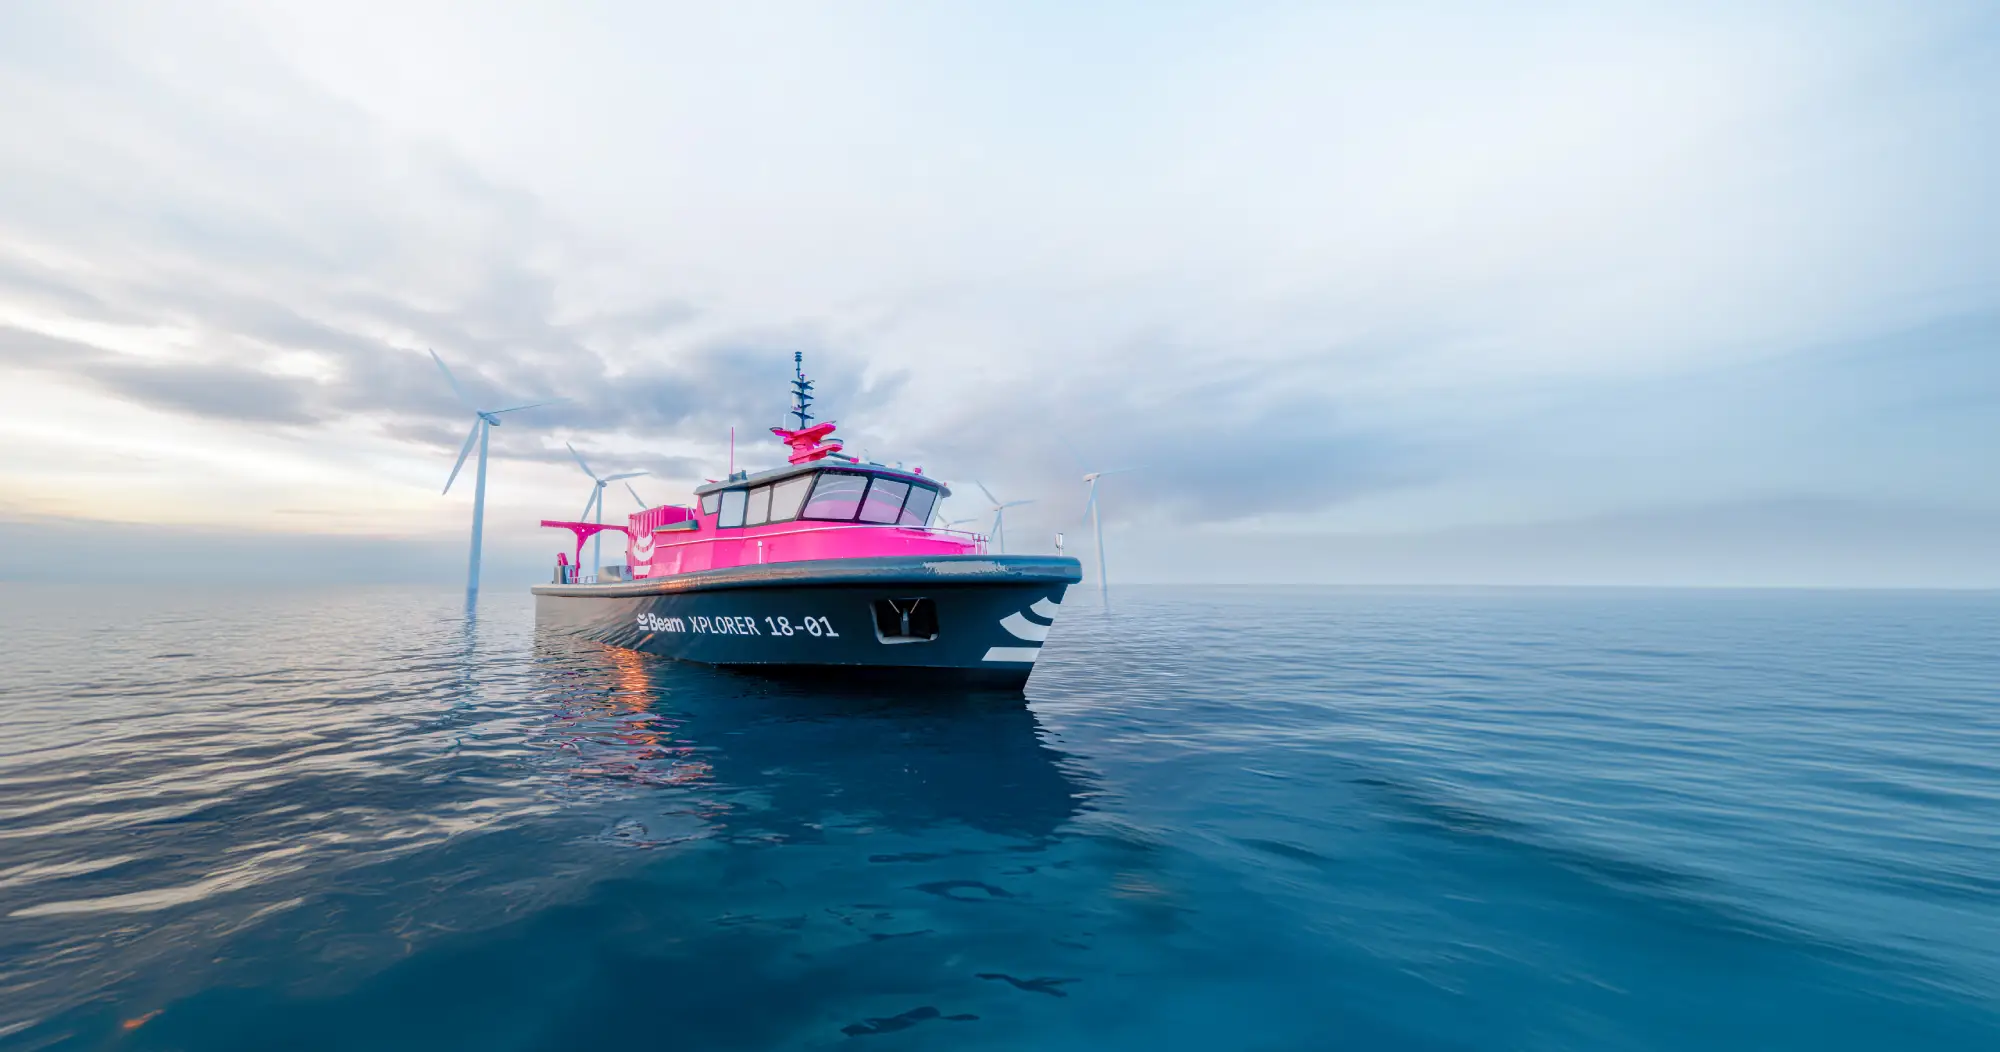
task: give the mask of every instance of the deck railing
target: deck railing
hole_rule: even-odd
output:
[[[894,529],[927,534],[951,534],[968,538],[980,546],[980,554],[985,554],[985,546],[990,538],[976,532],[936,527],[862,523],[829,523],[747,535],[720,536],[712,533],[708,536],[670,542],[665,542],[657,539],[660,535],[656,532],[655,548],[685,546],[694,544],[715,543],[726,540],[757,540],[810,533],[863,529],[870,530]],[[731,529],[746,529],[755,527],[727,527]],[[813,520],[794,520],[808,522]]]
[[[986,554],[990,538],[980,533],[943,527],[913,526],[899,526],[892,524],[832,523],[824,525],[808,526],[745,536],[735,534],[726,538],[714,535],[669,543],[656,542],[655,549],[685,546],[702,543],[716,543],[723,540],[756,540],[809,533],[859,529],[881,530],[885,527],[927,534],[948,534],[966,538],[977,545],[977,554]],[[580,567],[563,565],[557,567],[551,583],[560,584],[600,584],[601,573],[585,575],[579,573]],[[649,579],[631,576],[632,567],[619,567],[619,575],[607,584]]]

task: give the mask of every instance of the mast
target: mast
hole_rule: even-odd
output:
[[[814,397],[811,393],[814,384],[804,376],[802,369],[803,353],[795,350],[795,378],[792,382],[795,396],[795,407],[790,413],[798,418],[798,430],[805,431],[813,418],[809,411],[809,406]]]
[[[770,431],[793,450],[787,461],[795,465],[838,454],[843,444],[840,439],[829,437],[835,429],[835,423],[829,420],[815,425],[811,423],[814,418],[809,406],[815,398],[812,392],[814,383],[803,374],[803,353],[794,351],[795,377],[792,382],[795,404],[788,414],[797,418],[798,427],[794,431],[775,426]]]

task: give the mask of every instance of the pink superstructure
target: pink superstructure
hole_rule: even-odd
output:
[[[692,533],[672,532],[652,533],[650,546],[644,542],[649,532],[635,526],[628,531],[628,558],[633,578],[644,578],[734,566],[791,561],[901,555],[947,555],[978,554],[984,552],[984,538],[962,532],[923,527],[796,520],[751,527],[717,528],[714,524],[718,516],[696,516],[697,527]],[[687,512],[682,508],[659,508],[647,512],[670,511]]]
[[[984,554],[987,540],[981,535],[930,526],[938,501],[949,494],[948,487],[921,472],[860,461],[843,455],[831,421],[807,426],[810,382],[800,375],[799,430],[770,429],[790,450],[787,467],[753,474],[742,472],[698,488],[699,507],[661,506],[632,514],[625,525],[543,520],[542,526],[569,529],[576,535],[575,557],[578,563],[586,541],[603,530],[627,535],[626,577],[641,579],[755,564],[887,556]]]

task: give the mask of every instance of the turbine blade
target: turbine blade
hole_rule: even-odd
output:
[[[999,506],[1003,508],[1007,508],[1025,505],[1034,503],[1033,500],[1010,501]]]
[[[429,353],[449,384],[455,395],[465,408],[477,412],[477,408],[472,403],[456,380],[454,375],[433,349]]]
[[[443,489],[442,493],[447,494],[464,464],[478,436],[483,420],[476,418],[472,427]]]
[[[570,443],[565,442],[565,446],[585,473],[595,480],[598,479],[594,472],[584,459],[574,448]]]
[[[606,476],[603,481],[607,482],[623,480],[635,477],[641,477],[650,473],[646,471],[634,471]]]
[[[555,402],[538,402],[489,411],[493,415],[518,411],[550,405]]]
[[[625,487],[636,502],[643,508],[650,507],[649,503],[637,493],[637,491],[628,482]]]
[[[975,482],[975,486],[987,497],[990,503],[997,506],[1002,503],[998,500],[984,484],[980,482]]]

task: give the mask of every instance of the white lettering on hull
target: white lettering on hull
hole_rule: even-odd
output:
[[[636,616],[639,631],[651,633],[673,633],[746,636],[808,636],[814,638],[838,639],[840,635],[828,618],[820,615],[807,615],[795,623],[790,617],[774,615],[760,617],[699,615],[688,617],[663,617],[649,613],[641,613]]]

